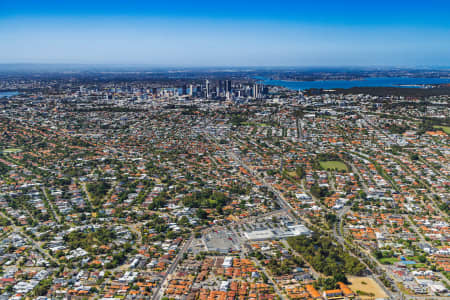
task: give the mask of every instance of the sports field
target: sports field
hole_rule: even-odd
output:
[[[393,257],[389,257],[391,258],[382,258],[378,260],[383,264],[393,264],[400,261],[398,260],[400,259]]]
[[[348,169],[346,165],[343,162],[339,161],[319,161],[320,165],[323,169],[328,170],[328,169],[342,171],[348,171]]]

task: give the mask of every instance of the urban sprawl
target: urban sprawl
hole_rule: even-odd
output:
[[[7,92],[0,102],[0,299],[187,299],[191,300],[324,299],[450,299],[450,231],[448,214],[450,197],[449,95],[413,96],[357,94],[332,91],[295,91],[246,78],[182,79],[163,81],[118,79],[95,80],[66,75],[53,78],[49,76],[13,76],[0,80],[0,89]]]

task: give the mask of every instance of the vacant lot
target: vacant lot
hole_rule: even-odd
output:
[[[378,298],[383,298],[387,297],[386,293],[383,290],[371,277],[367,277],[348,276],[348,279],[351,284],[349,286],[352,291],[356,293],[361,290],[360,297],[363,300],[370,300]]]
[[[320,165],[323,169],[328,170],[328,169],[342,171],[348,171],[347,167],[343,162],[339,161],[319,161]]]

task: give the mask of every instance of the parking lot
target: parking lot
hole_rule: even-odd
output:
[[[223,253],[228,253],[234,251],[239,251],[241,248],[237,236],[233,232],[225,229],[218,231],[214,230],[204,235],[203,240],[205,247],[206,251],[217,251]]]

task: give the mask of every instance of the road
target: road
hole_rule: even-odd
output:
[[[408,215],[409,216],[404,216],[409,218],[410,224],[413,229],[415,232],[419,237],[421,241],[421,243],[429,244],[425,239],[421,232],[420,231],[414,223],[413,219]],[[438,275],[446,284],[450,286],[450,281],[440,272],[435,272],[435,274],[439,274]]]
[[[344,216],[350,209],[350,207],[348,206],[344,206],[344,208],[343,208],[338,212],[337,217],[338,220],[335,223],[333,227],[333,234],[340,244],[341,243],[345,248],[345,241],[343,237],[343,234],[341,226],[342,220],[342,216]]]
[[[414,172],[409,168],[402,163],[398,158],[393,155],[386,153],[386,156],[395,161],[396,161],[405,172],[412,176],[429,190],[434,193],[433,187],[431,186],[426,182],[421,179],[421,177]],[[398,143],[388,135],[381,129],[377,126],[369,121],[366,117],[366,116],[359,113],[358,115],[366,121],[371,127],[375,129],[378,133],[383,135],[392,142],[396,144]],[[427,190],[426,196],[429,198],[434,209],[440,212],[442,216],[448,216],[448,215],[445,211],[441,210],[439,206],[435,201],[433,195],[428,191]],[[398,189],[395,183],[391,182],[394,188]]]
[[[274,287],[275,291],[280,297],[281,299],[286,300],[288,299],[284,293],[278,288],[277,284],[273,281],[272,277],[268,274],[264,267],[260,264],[258,260],[254,258],[252,258],[252,260],[255,264],[255,265],[261,269],[264,274],[268,279],[268,280],[272,285]]]
[[[85,194],[87,199],[86,199],[88,203],[89,201],[89,206],[92,207],[92,201],[91,196],[88,190],[87,189],[86,183],[84,182],[82,183],[81,184],[82,188]]]
[[[54,217],[58,222],[59,223],[61,223],[61,216],[57,214],[55,209],[53,203],[48,196],[46,189],[43,186],[41,189],[44,195],[44,196],[49,204],[50,207],[52,211],[52,213]]]
[[[14,232],[20,234],[26,240],[44,256],[50,261],[53,262],[57,263],[53,257],[48,254],[47,250],[43,249],[40,244],[25,234],[21,232],[21,228],[17,227],[12,219],[8,216],[2,212],[0,212],[1,216],[7,219],[11,222],[11,228],[12,226]]]
[[[338,212],[337,217],[338,221],[334,224],[333,229],[333,235],[338,242],[345,248],[349,250],[350,254],[358,259],[362,264],[366,266],[367,269],[371,271],[372,274],[370,276],[383,290],[391,299],[396,299],[400,296],[395,294],[384,285],[373,270],[367,265],[365,261],[348,249],[344,238],[344,234],[342,231],[342,218],[351,208],[348,206],[344,206],[344,208]],[[367,194],[368,188],[359,171],[352,163],[350,163],[352,170],[357,174],[358,174],[361,179],[363,189]],[[370,260],[374,260],[370,253],[361,252],[361,254],[367,256]],[[376,265],[380,264],[376,260]]]
[[[232,151],[223,146],[217,142],[217,140],[206,132],[204,133],[211,139],[215,141],[217,145],[223,149],[231,158],[237,162],[244,168],[253,176],[259,179],[268,190],[272,191],[276,197],[280,206],[284,209],[290,211],[295,219],[299,219],[299,217],[295,214],[292,206],[284,199],[283,195],[262,177],[260,177],[256,174],[255,174],[254,170],[247,165]],[[371,277],[381,286],[386,293],[391,299],[396,299],[392,292],[386,288],[384,284],[375,276]],[[338,241],[341,244],[345,247],[345,242],[343,238],[338,233],[334,227],[334,236]],[[370,269],[367,265],[362,259],[350,252],[353,256],[357,258],[370,270]],[[349,208],[347,207],[342,210],[340,214],[339,219]],[[315,276],[320,276],[311,266],[311,270],[314,270]]]
[[[177,266],[184,254],[188,249],[194,238],[194,235],[191,235],[189,239],[190,240],[187,240],[183,247],[180,251],[175,258],[175,259],[168,269],[161,283],[156,290],[152,298],[153,300],[157,300],[162,298],[164,289],[167,284],[167,280],[169,277],[175,270]]]
[[[396,299],[396,295],[395,295],[387,288],[385,286],[379,279],[373,270],[359,257],[350,251],[347,246],[344,239],[342,230],[341,221],[342,223],[342,218],[350,209],[350,207],[346,206],[337,214],[338,220],[334,225],[333,228],[333,234],[336,240],[346,249],[348,249],[350,254],[358,259],[367,269],[371,271],[372,274],[368,277],[371,277],[384,291],[391,299]],[[370,257],[370,253],[366,255]]]

